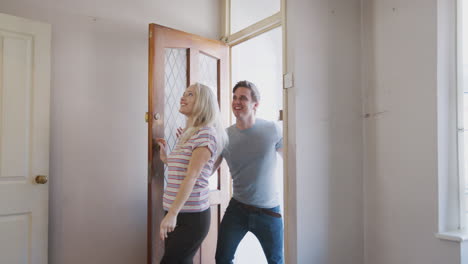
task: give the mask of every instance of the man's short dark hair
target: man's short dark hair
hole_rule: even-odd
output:
[[[233,92],[234,94],[237,88],[242,87],[249,89],[251,92],[251,96],[253,101],[255,102],[259,102],[260,100],[260,95],[259,91],[254,83],[244,80],[245,81],[240,81],[235,85],[233,89]]]

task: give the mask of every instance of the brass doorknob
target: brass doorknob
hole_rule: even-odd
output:
[[[44,175],[38,175],[37,177],[36,175],[35,182],[38,184],[44,184],[48,182],[48,177]]]

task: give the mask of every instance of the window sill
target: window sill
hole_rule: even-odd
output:
[[[447,240],[451,241],[460,242],[467,241],[468,239],[468,230],[466,229],[460,229],[458,230],[443,232],[436,233],[436,237],[443,240]]]

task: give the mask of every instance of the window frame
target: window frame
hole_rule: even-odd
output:
[[[463,0],[439,1],[437,16],[437,130],[438,199],[438,229],[435,235],[438,239],[460,242],[468,240],[468,230],[466,230],[465,201],[464,147],[463,90],[462,43],[462,14]]]

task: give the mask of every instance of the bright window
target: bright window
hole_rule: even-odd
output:
[[[280,11],[281,1],[279,0],[231,0],[231,33],[235,33],[262,20],[271,16]]]

